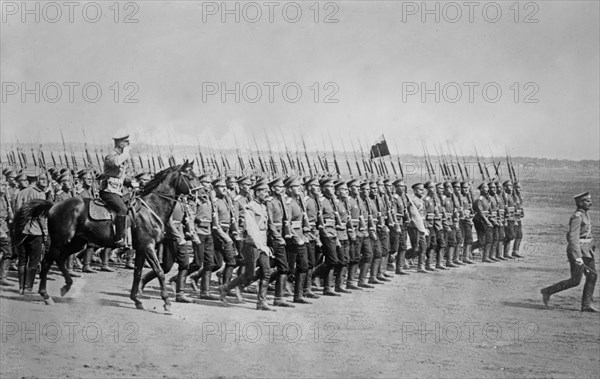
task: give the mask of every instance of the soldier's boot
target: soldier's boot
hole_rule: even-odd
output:
[[[506,242],[504,242],[503,247],[503,257],[506,259],[515,259],[510,253],[510,241]]]
[[[377,259],[374,258],[371,263],[370,272],[369,284],[385,284],[377,278],[378,272],[381,262],[381,258],[377,258]]]
[[[360,289],[362,288],[357,285],[357,277],[358,263],[350,263],[348,267],[348,273],[346,285],[346,289],[353,290],[362,290]]]
[[[276,281],[274,301],[273,305],[281,307],[292,307],[293,309],[294,305],[289,303],[284,299],[284,295],[285,287],[287,280],[287,275],[282,273],[277,277]]]
[[[225,285],[229,284],[233,276],[233,273],[235,269],[235,267],[231,266],[227,266],[223,269],[222,278],[222,284]],[[237,298],[237,290],[236,292],[233,288],[231,289],[235,291],[232,294],[231,290],[228,292],[229,296],[236,296]]]
[[[199,296],[200,299],[205,300],[218,301],[219,297],[215,296],[210,293],[210,283],[212,272],[211,270],[207,270],[201,274],[201,288]]]
[[[327,270],[324,276],[324,284],[323,295],[326,296],[342,296],[331,289],[333,280],[334,271],[332,268]]]
[[[500,261],[508,260],[503,257],[503,243],[502,245],[501,241],[497,241],[495,247],[495,258]]]
[[[75,260],[75,256],[73,255],[72,255],[67,258],[67,268],[71,277],[76,277],[74,278],[81,277],[81,275],[79,274],[74,272],[73,269]]]
[[[126,246],[126,215],[117,215],[115,218],[115,239],[114,246],[122,248]]]
[[[449,268],[454,268],[459,267],[459,264],[455,264],[453,261],[454,256],[455,258],[455,254],[456,248],[454,247],[449,247],[447,248],[446,259],[446,267]]]
[[[135,269],[134,259],[135,257],[135,252],[133,249],[129,249],[126,254],[126,257],[125,268],[128,269],[132,270]]]
[[[18,267],[17,265],[17,271],[19,286],[19,292],[20,294],[24,294],[25,284],[25,276],[26,268],[23,266],[19,265]]]
[[[259,285],[257,301],[257,310],[270,311],[275,311],[277,310],[273,309],[268,305],[267,300],[267,291],[269,283],[270,282],[266,279],[260,279],[259,281]]]
[[[96,271],[91,268],[92,257],[93,257],[94,252],[93,248],[92,248],[87,247],[83,253],[83,263],[82,272],[87,273],[96,273]]]
[[[410,275],[409,273],[404,270],[404,263],[406,251],[400,251],[397,253],[396,260],[396,268],[395,273],[398,275]]]
[[[26,270],[25,279],[25,286],[24,291],[25,293],[29,293],[33,292],[33,288],[34,286],[37,269],[38,268],[31,268]]]
[[[346,268],[345,266],[339,266],[335,268],[335,292],[342,293],[352,293],[346,289],[342,288],[342,284],[344,279],[344,275],[343,275]]]
[[[597,279],[597,273],[589,271],[586,280],[583,291],[582,299],[581,312],[598,312],[598,310],[592,306],[593,297],[593,293],[595,288],[595,286]]]
[[[359,276],[358,287],[363,288],[375,288],[375,287],[367,283],[367,277],[370,266],[371,265],[367,262],[365,263],[361,263],[360,265],[359,272]]]
[[[185,295],[184,290],[185,279],[187,274],[188,269],[182,269],[178,271],[178,272],[176,280],[176,296],[175,300],[176,302],[185,303],[193,303],[193,300]]]
[[[201,269],[196,271],[190,275],[188,277],[190,283],[189,283],[194,291],[197,292],[199,291],[198,282],[200,279],[202,270]]]
[[[497,242],[492,242],[491,246],[489,246],[489,250],[487,254],[489,260],[493,262],[499,262],[499,260],[495,258],[496,248],[496,246]]]
[[[320,296],[312,292],[312,279],[313,269],[309,269],[307,273],[306,274],[305,279],[303,285],[303,291],[304,297],[308,298],[312,298],[316,299],[321,297]]]
[[[377,269],[377,272],[376,279],[382,282],[387,282],[392,281],[385,276],[385,272],[387,265],[388,256],[382,256],[381,260]]]
[[[295,282],[294,283],[294,296],[293,301],[294,303],[305,304],[310,304],[312,303],[308,301],[303,298],[305,282],[306,282],[307,273],[297,273]]]
[[[496,262],[490,259],[489,256],[491,248],[490,244],[486,244],[481,248],[482,254],[482,262],[489,263],[491,263]]]
[[[465,245],[463,248],[463,262],[467,264],[475,264],[475,262],[474,262],[471,249],[473,247],[470,245]]]
[[[115,270],[110,267],[109,266],[109,262],[110,250],[108,249],[102,249],[100,254],[102,262],[101,266],[100,271],[107,272],[114,272]]]
[[[383,257],[382,256],[382,260],[380,268],[379,273],[384,279],[384,281],[392,281],[389,279],[385,279],[388,278],[393,278],[395,274],[391,274],[386,271],[391,269],[388,268],[390,267],[389,262],[391,258],[392,260],[392,256],[388,254],[387,256]],[[393,263],[392,265],[392,271],[394,270]]]
[[[432,254],[435,254],[435,251],[431,249],[425,260],[425,270],[428,271],[433,271],[431,272],[439,271],[431,265],[431,258],[430,258]]]
[[[7,276],[8,267],[9,263],[10,263],[8,259],[4,259],[0,261],[0,285],[5,286],[9,286],[12,284],[6,280]]]
[[[443,265],[444,251],[443,249],[437,249],[436,252],[436,269],[441,270],[447,270],[447,268]]]
[[[462,245],[459,245],[454,248],[453,256],[452,261],[455,265],[459,266],[462,265],[467,265],[465,264],[467,263],[462,261],[463,255],[463,249],[464,249]]]
[[[393,275],[388,275],[386,271],[396,272],[395,271],[395,265],[394,267],[395,258],[398,254],[399,253],[392,254],[392,252],[391,251],[388,255],[386,270],[385,272],[384,270],[384,275],[389,277],[393,277]]]

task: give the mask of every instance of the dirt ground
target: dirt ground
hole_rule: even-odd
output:
[[[600,376],[600,315],[579,312],[582,286],[552,297],[550,307],[543,307],[539,289],[568,276],[564,237],[571,208],[527,208],[525,224],[524,259],[502,263],[470,265],[442,273],[396,277],[390,283],[337,298],[321,298],[308,305],[271,312],[255,311],[255,295],[245,294],[247,303],[228,307],[218,303],[197,300],[196,304],[173,304],[172,315],[165,315],[156,287],[149,286],[146,311],[136,310],[128,295],[133,272],[122,269],[115,273],[88,274],[76,279],[72,289],[63,299],[59,295],[63,280],[56,271],[48,287],[56,302],[55,307],[46,306],[37,295],[26,298],[17,295],[15,273],[10,279],[14,286],[0,290],[1,353],[0,366],[2,377],[317,377],[459,377],[470,378],[535,377],[583,377],[596,378]],[[600,214],[595,209],[592,213],[597,237]]]

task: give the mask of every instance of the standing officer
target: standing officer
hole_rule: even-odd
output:
[[[127,209],[122,199],[123,191],[123,184],[130,157],[130,148],[129,135],[126,133],[120,133],[113,137],[115,148],[104,160],[104,168],[103,177],[100,187],[100,197],[112,210],[116,212],[115,227],[115,247],[126,247],[126,217]]]
[[[579,285],[581,281],[582,276],[586,275],[586,280],[583,291],[581,306],[581,312],[598,312],[598,310],[592,306],[593,294],[597,277],[594,254],[596,247],[591,236],[592,228],[588,211],[592,205],[591,197],[589,193],[585,192],[574,197],[577,208],[575,212],[571,217],[569,223],[569,229],[567,233],[567,255],[570,265],[571,277],[541,290],[543,297],[543,302],[547,306],[551,295]]]
[[[429,228],[427,227],[426,212],[425,206],[423,198],[425,189],[423,183],[416,183],[411,186],[415,195],[411,205],[413,208],[414,216],[411,212],[411,221],[408,230],[408,234],[410,239],[413,252],[412,255],[418,257],[418,267],[417,272],[422,273],[428,273],[424,266],[425,257],[429,236]]]

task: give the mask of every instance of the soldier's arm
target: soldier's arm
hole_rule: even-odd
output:
[[[575,259],[582,258],[580,243],[580,233],[582,218],[581,214],[577,211],[571,218],[569,224],[569,230],[567,234],[567,240],[571,251]]]
[[[484,213],[483,209],[481,205],[481,200],[477,199],[474,203],[474,207],[475,211],[479,216],[486,224],[491,225],[490,221],[488,219]]]
[[[284,243],[283,237],[282,237],[280,232],[277,229],[277,228],[273,222],[274,214],[274,206],[273,201],[268,201],[267,204],[268,223],[267,224],[268,228],[268,232],[272,238],[277,240],[278,242],[283,243]]]

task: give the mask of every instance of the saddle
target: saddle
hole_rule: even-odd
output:
[[[100,221],[105,220],[110,220],[114,218],[113,212],[108,208],[107,208],[106,204],[103,200],[99,199],[92,199],[89,204],[89,217],[94,220]]]

